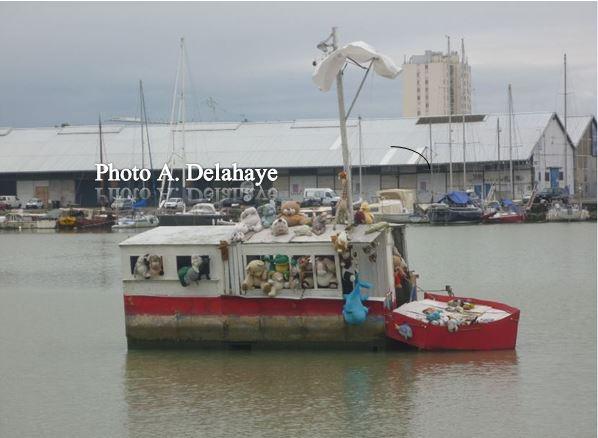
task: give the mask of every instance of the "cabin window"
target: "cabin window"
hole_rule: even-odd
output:
[[[563,182],[564,176],[563,172],[559,172],[559,179],[561,182],[562,180]]]
[[[290,263],[292,268],[290,279],[291,286],[296,289],[314,289],[314,257],[310,255],[296,255],[291,257]]]
[[[183,286],[187,286],[195,282],[205,279],[210,280],[210,257],[206,255],[186,255],[176,256],[177,274]]]
[[[245,268],[252,262],[256,260],[262,261],[267,272],[268,279],[272,281],[275,276],[274,273],[282,274],[282,278],[284,282],[284,290],[292,291],[313,290],[324,290],[337,291],[341,287],[339,278],[337,256],[333,254],[312,254],[301,255],[286,255],[282,254],[270,255],[245,255]],[[258,289],[256,286],[251,289]]]
[[[146,254],[142,256],[130,256],[130,267],[132,275],[147,278],[164,275],[164,268],[163,257],[152,254]]]
[[[187,267],[192,265],[191,256],[176,256],[176,259],[177,271],[184,267]]]
[[[133,276],[134,274],[135,266],[139,257],[140,256],[131,256],[130,259],[130,272]]]
[[[338,281],[336,261],[334,256],[315,256],[315,274],[316,284],[318,289],[338,289]]]
[[[549,172],[545,172],[545,182],[547,182],[551,179],[550,178]]]

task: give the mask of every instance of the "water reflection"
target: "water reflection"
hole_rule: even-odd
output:
[[[161,434],[178,434],[193,430],[219,435],[234,431],[253,433],[258,429],[265,436],[279,436],[290,433],[312,436],[388,434],[389,420],[398,435],[424,432],[418,418],[422,411],[434,408],[428,396],[447,390],[457,395],[461,386],[480,389],[480,385],[501,385],[504,391],[517,380],[517,355],[515,351],[446,353],[394,352],[371,354],[344,352],[249,352],[209,351],[195,352],[131,351],[127,354],[125,376],[125,399],[127,406],[127,429],[132,436],[148,430]]]

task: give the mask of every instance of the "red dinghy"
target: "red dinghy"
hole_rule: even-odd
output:
[[[483,220],[484,223],[520,223],[525,220],[525,216],[523,213],[511,212],[498,212],[492,215],[484,217]]]
[[[520,310],[498,302],[425,293],[424,299],[407,303],[388,313],[386,320],[386,336],[406,344],[425,350],[492,350],[515,349]]]

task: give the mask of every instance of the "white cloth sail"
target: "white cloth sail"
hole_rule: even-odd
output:
[[[362,41],[356,41],[332,52],[316,65],[312,78],[321,91],[328,91],[332,85],[337,74],[342,69],[348,57],[349,58],[361,64],[367,64],[373,60],[372,69],[379,75],[393,80],[401,71],[390,58],[385,55],[378,53],[373,47]]]

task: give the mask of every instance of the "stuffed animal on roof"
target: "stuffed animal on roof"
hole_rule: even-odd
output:
[[[261,231],[263,227],[262,226],[261,220],[257,211],[255,207],[248,207],[241,213],[240,218],[240,222],[247,225],[248,231],[252,231],[257,232]]]
[[[374,216],[370,210],[370,204],[369,204],[365,201],[364,200],[359,208],[358,214],[360,212],[363,219],[363,222],[359,222],[361,223],[369,225],[374,223]]]
[[[272,224],[276,218],[276,209],[275,205],[271,202],[270,203],[263,205],[259,208],[259,213],[261,217],[261,223],[264,228],[270,228]]]
[[[278,218],[272,223],[271,230],[273,236],[278,236],[288,234],[289,230],[288,224],[286,220],[285,219],[281,217],[282,218]]]
[[[346,254],[349,250],[349,243],[347,234],[344,230],[334,235],[330,237],[334,247],[337,252],[341,254]]]
[[[328,214],[325,212],[323,212],[317,215],[315,213],[313,214],[312,225],[312,233],[316,235],[322,235],[326,230],[326,226],[328,218]]]
[[[281,206],[281,213],[280,217],[285,219],[289,227],[307,224],[308,220],[307,216],[300,212],[300,204],[295,201],[285,201]]]

